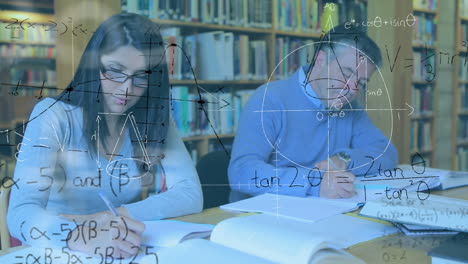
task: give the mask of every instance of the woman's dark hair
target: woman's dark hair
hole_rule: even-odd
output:
[[[147,66],[145,70],[149,80],[149,86],[139,100],[127,113],[131,112],[135,119],[131,122],[137,129],[129,129],[130,137],[133,147],[133,157],[155,165],[158,160],[163,157],[163,151],[169,123],[169,82],[166,61],[164,55],[165,48],[157,25],[147,18],[135,14],[124,13],[111,16],[97,28],[85,49],[75,74],[67,89],[56,97],[68,103],[83,108],[83,131],[84,139],[88,144],[91,155],[95,156],[97,153],[96,142],[92,140],[94,133],[99,132],[101,138],[109,137],[109,129],[116,129],[107,127],[107,123],[103,120],[99,123],[100,129],[96,129],[98,125],[96,121],[99,115],[102,120],[107,116],[98,114],[104,112],[100,84],[100,68],[102,55],[108,54],[123,46],[132,46],[143,53]],[[146,160],[145,150],[150,159]],[[140,167],[140,171],[149,169]],[[145,145],[143,149],[140,144]]]

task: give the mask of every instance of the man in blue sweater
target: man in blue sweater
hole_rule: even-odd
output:
[[[354,177],[375,174],[380,170],[394,168],[398,161],[396,149],[368,117],[366,112],[356,101],[358,94],[364,91],[371,76],[382,63],[380,50],[373,40],[354,26],[349,27],[339,26],[330,31],[326,39],[315,45],[316,53],[313,63],[300,68],[288,79],[270,82],[259,87],[249,100],[243,110],[233,148],[228,173],[232,190],[251,195],[256,195],[268,192],[298,196],[311,195],[332,198],[347,198],[354,195]]]

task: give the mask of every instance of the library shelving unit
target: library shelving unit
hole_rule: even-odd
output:
[[[306,64],[313,55],[313,49],[311,45],[292,55],[287,55],[295,49],[310,43],[320,38],[322,29],[321,24],[336,25],[341,22],[365,20],[367,13],[366,8],[367,0],[343,1],[312,0],[306,1],[260,0],[248,1],[244,0],[222,1],[213,0],[203,1],[159,1],[159,6],[142,6],[140,0],[125,0],[121,2],[123,11],[146,15],[161,26],[162,38],[167,30],[175,43],[184,45],[185,53],[190,49],[185,47],[185,37],[197,36],[211,32],[225,32],[234,35],[234,48],[238,45],[242,45],[242,38],[248,39],[247,48],[253,50],[247,62],[253,72],[247,72],[248,77],[242,74],[243,62],[234,62],[234,66],[239,63],[232,78],[206,79],[197,75],[197,83],[193,80],[184,78],[184,73],[176,72],[171,79],[172,90],[177,92],[177,97],[184,93],[183,98],[195,98],[197,88],[202,88],[216,97],[223,98],[219,91],[220,86],[229,94],[232,110],[232,116],[227,117],[231,125],[228,130],[223,128],[226,117],[222,117],[214,126],[217,131],[217,137],[211,130],[202,134],[196,131],[186,134],[189,129],[178,126],[182,123],[178,118],[181,114],[174,114],[175,120],[186,144],[191,152],[194,161],[209,152],[215,150],[223,150],[220,141],[228,150],[232,142],[236,128],[236,123],[242,104],[246,101],[244,97],[236,104],[236,97],[241,93],[248,96],[254,89],[271,80],[285,78],[295,71],[298,66]],[[183,111],[191,106],[176,105],[176,111]],[[258,62],[264,60],[261,66],[261,73],[256,75]],[[260,43],[260,52],[256,54],[254,43]],[[197,53],[196,58],[197,62],[203,60],[203,54]],[[242,53],[234,54],[234,60],[238,55],[242,58],[246,54]],[[216,111],[222,113],[227,113],[218,109],[212,109],[207,112]],[[210,59],[216,58],[214,47]],[[223,3],[230,3],[229,7],[223,6]]]
[[[53,89],[40,89],[40,87],[55,87],[55,40],[53,32],[47,32],[53,19],[51,15],[28,12],[1,10],[0,15],[0,53],[1,57],[0,68],[0,77],[2,85],[0,87],[0,130],[12,129],[21,125],[22,121],[28,119],[33,106],[40,96],[53,95]],[[21,138],[13,133],[3,134],[0,140],[0,179],[6,175],[10,175],[15,163],[14,154],[17,144],[21,142]]]
[[[412,60],[413,76],[411,98],[411,104],[414,109],[413,115],[411,115],[410,126],[410,160],[417,153],[422,157],[428,166],[434,163],[434,152],[436,151],[435,136],[435,132],[436,106],[434,98],[436,93],[436,82],[435,80],[437,68],[436,58],[437,48],[437,20],[439,15],[436,1],[413,1],[413,14],[416,20],[413,30],[413,62]]]
[[[457,0],[456,24],[455,45],[457,57],[454,66],[454,90],[455,98],[453,106],[453,110],[454,116],[453,120],[452,143],[452,168],[455,170],[468,170],[468,101],[468,64],[467,60],[468,56],[468,0]]]

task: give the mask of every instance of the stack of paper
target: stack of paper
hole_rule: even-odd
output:
[[[440,196],[424,193],[413,193],[409,192],[407,198],[403,199],[399,199],[383,197],[379,200],[367,201],[360,214],[389,221],[410,224],[423,225],[440,229],[446,229],[465,232],[468,232],[468,201]]]

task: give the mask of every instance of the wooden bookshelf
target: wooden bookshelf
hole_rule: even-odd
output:
[[[277,5],[277,1],[271,0],[271,14],[276,14],[271,17],[271,27],[267,28],[212,24],[197,22],[188,22],[186,16],[184,21],[172,20],[153,19],[153,21],[161,25],[161,29],[172,27],[178,27],[183,35],[196,34],[209,31],[218,31],[232,32],[235,34],[242,34],[249,35],[252,39],[263,40],[267,42],[267,65],[268,73],[273,73],[275,66],[275,53],[278,48],[275,41],[279,38],[285,39],[290,38],[299,39],[305,41],[314,40],[318,40],[321,35],[317,29],[311,29],[306,32],[299,32],[296,27],[289,30],[285,30],[279,26],[280,22],[276,16],[280,8]],[[230,92],[241,89],[253,89],[267,82],[269,80],[223,80],[217,81],[197,80],[197,84],[207,87],[222,85],[232,88]],[[183,138],[185,142],[193,147],[194,144],[199,151],[199,157],[203,156],[208,148],[209,142],[218,139],[213,135],[201,135]],[[172,85],[184,86],[184,85],[192,87],[196,82],[193,80],[171,80]],[[220,140],[232,139],[235,134],[227,134],[219,135]],[[367,1],[360,0],[359,3],[367,3]],[[295,22],[300,24],[300,18]],[[344,1],[337,2],[344,4]],[[322,1],[325,2],[334,2],[332,1]],[[272,80],[277,79],[274,76]],[[346,11],[344,8],[342,11]],[[345,20],[340,22],[346,22]]]
[[[434,154],[437,148],[436,143],[436,130],[435,121],[437,117],[437,103],[436,101],[437,85],[435,80],[425,79],[424,75],[418,78],[425,80],[415,80],[413,75],[411,96],[413,101],[419,101],[418,105],[423,105],[422,112],[412,115],[410,121],[410,133],[413,133],[414,128],[418,130],[416,139],[410,134],[410,139],[411,151],[410,158],[417,153],[423,156],[428,161],[430,165],[434,165]],[[414,53],[419,53],[421,65],[416,62],[416,56],[413,62],[414,71],[418,71],[425,68],[427,64],[432,68],[432,72],[436,72],[438,66],[437,59],[438,41],[439,39],[436,31],[436,39],[430,38],[428,43],[423,39],[415,39],[415,36],[412,37],[412,48]],[[413,6],[413,15],[419,19],[423,19],[430,20],[436,23],[439,16],[439,10],[438,6],[424,8]],[[424,102],[425,98],[420,95],[421,89],[428,89],[425,87],[430,87],[429,96],[429,104],[431,108],[429,112],[424,107],[427,102]],[[425,134],[427,125],[430,126],[429,135]],[[426,60],[424,57],[433,57],[433,61]],[[412,30],[418,30],[417,25],[415,25]],[[420,98],[412,98],[418,96]],[[428,147],[427,143],[431,144]],[[429,4],[430,2],[423,2]],[[418,69],[416,65],[420,66]],[[411,162],[409,160],[404,162]],[[419,29],[421,31],[425,30]],[[421,141],[423,145],[421,146]]]
[[[267,55],[268,53],[267,67],[268,73],[272,73],[275,68],[275,52],[277,48],[275,44],[277,38],[290,38],[306,40],[316,40],[320,38],[320,33],[300,32],[294,29],[288,31],[279,29],[277,20],[273,15],[270,28],[263,28],[203,23],[199,22],[191,22],[175,20],[171,20],[151,19],[156,23],[162,25],[161,29],[172,27],[178,27],[183,35],[188,35],[201,33],[209,31],[219,31],[232,32],[235,34],[242,34],[249,35],[252,39],[265,40],[267,44]],[[216,139],[225,140],[232,140],[236,134],[219,134],[218,138],[214,135],[210,135],[188,136],[183,139],[189,147],[198,149],[198,157],[203,156],[208,151],[210,142],[218,143]],[[221,80],[217,81],[201,80],[197,80],[197,84],[206,87],[222,85],[231,88],[231,92],[241,89],[254,89],[270,80]],[[188,86],[192,89],[195,84],[195,80],[183,80],[171,79],[171,84],[176,86]],[[276,1],[272,0],[271,9],[275,10]],[[277,79],[274,76],[272,80]]]
[[[411,103],[411,99],[412,87],[427,85],[432,87],[433,98],[432,112],[416,114],[409,116],[405,113],[393,114],[394,128],[391,141],[396,145],[399,152],[400,162],[408,162],[414,151],[410,147],[410,122],[431,122],[431,148],[416,150],[430,157],[432,165],[437,159],[435,153],[446,146],[441,146],[435,138],[440,137],[439,131],[451,127],[451,143],[452,168],[456,168],[457,148],[461,146],[468,147],[468,143],[459,140],[457,131],[460,117],[468,117],[468,111],[460,111],[459,98],[460,94],[459,85],[468,85],[468,80],[459,80],[458,67],[460,60],[456,58],[453,74],[454,85],[453,90],[453,118],[442,125],[445,117],[440,115],[437,104],[441,86],[439,81],[429,82],[412,80],[412,75],[408,73],[409,69],[399,69],[400,72],[384,73],[385,79],[388,83],[390,96],[393,103],[392,108],[399,109],[407,108],[405,103]],[[183,35],[214,31],[222,31],[248,35],[253,39],[266,40],[268,49],[268,73],[272,72],[275,65],[276,38],[292,38],[304,40],[318,40],[321,34],[306,32],[298,32],[294,29],[288,30],[280,29],[275,15],[272,16],[271,27],[266,28],[211,24],[173,20],[154,19],[162,28],[177,27],[181,29]],[[24,18],[29,17],[31,21],[42,23],[52,20],[57,21],[66,21],[68,17],[73,17],[74,23],[86,23],[91,32],[103,21],[111,15],[121,11],[121,0],[91,1],[85,5],[73,0],[54,1],[55,16],[38,16],[32,13],[26,14]],[[409,50],[422,52],[426,49],[435,52],[437,57],[439,50],[446,52],[455,53],[438,45],[442,41],[453,41],[438,38],[438,43],[433,45],[415,44],[411,43],[412,35],[411,28],[376,28],[369,27],[368,31],[372,38],[380,45],[385,62],[385,48],[388,44],[391,56],[396,54],[398,46]],[[70,36],[60,36],[57,41],[57,86],[63,88],[68,84],[81,56],[82,51],[89,40],[91,34],[71,40]],[[404,18],[410,12],[441,20],[440,11],[442,3],[438,1],[439,7],[433,10],[424,8],[411,8],[411,1],[396,2],[389,1],[367,0],[367,15],[369,22],[377,15],[383,18]],[[245,89],[253,89],[265,83],[268,80],[223,80],[217,81],[197,80],[197,84],[211,91],[215,91],[219,85],[225,86],[229,92]],[[184,138],[184,141],[198,147],[204,151],[208,150],[208,144],[217,140],[212,134]],[[387,131],[391,131],[388,124],[377,115],[373,117],[374,122],[388,136]],[[37,43],[17,41],[0,41],[0,45],[15,43],[25,45],[53,46],[53,43]],[[171,80],[171,85],[195,87],[195,80]],[[458,29],[462,23],[468,23],[468,17],[457,14],[455,18]],[[9,21],[13,14],[0,10],[0,19]],[[221,140],[228,140],[233,138],[234,134],[229,133],[220,135]],[[453,49],[463,54],[467,51],[458,46]],[[460,43],[459,35],[457,30],[455,43]],[[400,54],[400,60],[408,58],[407,54]],[[4,87],[2,92],[3,96],[8,89]],[[199,151],[199,157],[203,156],[203,151]],[[276,1],[272,1],[274,11]],[[37,100],[32,95],[29,100]],[[14,14],[19,18],[20,13]],[[400,66],[404,61],[399,62]],[[370,112],[370,116],[375,114]],[[450,121],[450,125],[445,124]]]
[[[218,134],[217,136],[215,135],[203,135],[187,137],[183,138],[183,141],[200,141],[214,139],[221,138],[232,138],[236,135],[234,134]]]
[[[20,11],[4,10],[0,10],[0,20],[2,21],[6,21],[13,22],[15,21],[11,19],[13,18],[17,18],[19,20],[24,19],[28,19],[27,21],[29,22],[45,24],[49,24],[52,19],[53,21],[53,16],[48,14],[44,14],[32,12]]]
[[[455,59],[454,68],[454,84],[453,91],[454,89],[453,119],[452,144],[452,169],[456,170],[467,169],[466,161],[461,161],[461,155],[459,155],[459,151],[464,152],[468,151],[468,138],[461,138],[459,134],[462,120],[468,120],[468,110],[466,110],[467,106],[462,106],[461,100],[464,95],[459,86],[464,86],[466,91],[468,91],[468,79],[465,79],[460,76],[460,68],[467,68],[464,65],[465,56],[467,56],[468,48],[462,46],[462,41],[468,41],[468,39],[462,39],[461,34],[462,27],[468,24],[468,17],[465,17],[461,14],[462,10],[462,0],[457,0],[457,10],[455,15],[456,19],[455,22],[456,26],[455,43],[455,47],[460,55]],[[464,3],[468,5],[468,0]],[[465,33],[466,37],[468,36],[468,33]]]
[[[429,85],[431,86],[435,85],[435,82],[429,82],[417,80],[414,80],[412,81],[413,85],[418,86],[425,86]]]
[[[415,114],[411,116],[411,119],[414,120],[432,120],[434,118],[434,114],[432,113],[421,113],[419,114]]]
[[[413,43],[413,49],[418,50],[423,50],[425,49],[434,50],[438,48],[434,45],[429,45],[419,44]]]
[[[426,14],[437,15],[437,10],[435,10],[424,8],[419,8],[415,7],[414,9],[413,7],[413,12],[416,13],[422,13]]]
[[[297,32],[293,32],[278,30],[274,30],[271,32],[277,36],[285,36],[299,38],[306,38],[311,39],[309,38],[315,39],[319,39],[321,35],[322,34],[316,33],[307,33]]]
[[[317,40],[321,35],[317,33],[299,32],[279,29],[277,18],[273,15],[270,28],[247,27],[242,26],[211,24],[173,20],[154,19],[162,28],[177,27],[181,29],[183,35],[214,31],[232,32],[236,34],[244,34],[256,39],[266,40],[268,49],[268,70],[270,74],[273,70],[275,65],[276,38],[285,37],[306,40]],[[436,121],[440,119],[437,110],[437,97],[433,96],[433,112],[409,116],[405,112],[398,116],[394,114],[393,119],[398,132],[394,131],[392,140],[396,145],[400,155],[400,162],[408,162],[412,152],[409,147],[409,139],[410,123],[414,121],[432,122],[431,137],[432,148],[420,150],[422,152],[431,156],[431,163],[434,163],[434,153],[438,147],[435,140],[437,134]],[[72,0],[64,0],[54,2],[56,21],[64,20],[69,16],[73,16],[75,23],[92,20],[94,25],[89,28],[93,29],[109,16],[121,11],[121,0],[106,0],[91,4],[85,7]],[[65,88],[72,76],[72,68],[78,64],[81,53],[89,39],[90,35],[74,40],[73,52],[73,59],[70,59],[72,39],[63,37],[58,39],[57,50],[57,56],[65,59],[57,61],[57,85]],[[411,29],[392,28],[387,31],[375,28],[367,28],[371,36],[376,39],[381,49],[385,62],[385,44],[389,46],[391,54],[395,55],[397,47],[403,43],[409,43],[402,46],[417,51],[428,49],[438,54],[439,45],[411,44]],[[405,103],[411,103],[411,91],[407,87],[422,85],[429,85],[433,87],[432,93],[436,94],[438,88],[436,82],[413,81],[407,71],[403,73],[389,73],[385,78],[388,82],[393,108],[402,109],[407,108]],[[383,18],[394,17],[405,17],[410,12],[440,19],[439,8],[432,10],[428,9],[412,8],[410,3],[396,3],[392,1],[384,2],[376,0],[370,0],[366,2],[368,7],[367,16],[370,22],[377,14]],[[254,89],[268,80],[241,80],[219,81],[197,80],[198,84],[208,89],[216,89],[218,85],[225,85],[230,92],[242,89]],[[203,146],[199,149],[208,149],[206,145],[202,145],[214,139],[212,135],[188,137],[183,140],[193,145]],[[196,84],[194,80],[171,80],[171,84],[179,86],[187,86],[192,87]],[[377,118],[372,118],[377,126],[386,131],[389,125]],[[456,129],[453,129],[453,155],[456,155]],[[454,116],[466,116],[466,113],[459,113],[454,103]],[[224,140],[232,138],[235,134],[225,134],[220,138]],[[468,17],[457,17],[458,22],[468,21]],[[457,80],[455,91],[458,91],[458,84],[465,83]],[[272,9],[274,10],[276,1],[272,1]],[[388,32],[389,36],[382,36]],[[200,151],[199,156],[204,155]]]
[[[412,36],[413,32],[411,27],[374,27],[372,26],[367,28],[369,36],[376,41],[381,50],[383,61],[383,65],[380,69],[382,77],[385,82],[385,86],[375,77],[370,80],[369,87],[383,87],[387,89],[383,96],[373,97],[369,102],[369,107],[377,109],[385,108],[392,109],[410,109],[406,104],[411,104],[411,89],[408,88],[412,86],[412,72],[410,68],[404,68],[403,58],[412,58]],[[385,111],[369,111],[368,114],[372,120],[392,142],[398,150],[399,163],[407,163],[411,155],[410,142],[410,129],[411,117],[408,110],[392,110],[391,112]],[[384,18],[403,18],[412,12],[412,1],[382,1],[370,0],[368,3],[368,21],[372,21],[377,17]],[[398,53],[398,61],[392,69],[389,67]],[[390,64],[386,55],[387,51],[390,59]]]
[[[221,85],[219,84],[226,85],[261,85],[267,82],[269,80],[239,80],[237,81],[233,80],[221,81],[223,80],[218,81],[206,80],[197,80],[195,83],[195,80],[177,80],[174,79],[170,80],[170,83],[174,85],[195,85],[196,83],[200,85]]]
[[[421,149],[417,150],[413,150],[411,153],[411,156],[413,156],[417,154],[419,154],[423,156],[428,156],[432,157],[433,151],[433,149]]]
[[[211,24],[196,22],[189,22],[174,20],[170,20],[152,19],[155,23],[163,25],[168,25],[172,27],[177,27],[190,28],[197,31],[195,32],[219,30],[224,31],[229,31],[246,33],[265,34],[271,34],[271,29],[254,28],[246,27],[238,27],[226,25]]]
[[[22,40],[14,41],[4,41],[0,40],[0,45],[3,44],[14,44],[23,45],[40,46],[55,46],[55,43],[46,43],[36,42],[20,41]]]
[[[18,120],[27,120],[33,107],[38,100],[36,96],[38,95],[40,89],[30,88],[23,87],[28,86],[41,85],[43,84],[38,84],[39,80],[28,80],[27,83],[20,81],[21,88],[18,89],[18,95],[13,94],[15,84],[19,82],[17,72],[31,71],[31,74],[45,74],[45,71],[55,71],[55,57],[50,57],[46,56],[49,51],[43,49],[42,53],[35,56],[26,55],[10,56],[12,55],[2,56],[0,75],[2,84],[0,96],[0,109],[3,113],[0,117],[0,122],[4,129],[13,129]],[[7,24],[12,31],[14,27],[26,34],[30,30],[41,30],[41,27],[49,27],[54,19],[53,15],[29,12],[0,10],[0,21],[5,28]],[[23,48],[34,48],[49,49],[55,47],[55,39],[51,38],[53,35],[41,35],[38,31],[35,34],[16,39],[3,36],[0,45],[10,48],[14,45]],[[55,85],[56,81],[55,78],[47,81],[46,86]],[[48,39],[37,40],[29,39],[29,37],[45,37]],[[3,34],[9,34],[8,29],[2,28]],[[39,52],[38,50],[30,50],[33,54]],[[14,144],[21,143],[13,141]],[[3,157],[12,159],[14,157]],[[21,25],[23,28],[19,29]]]

